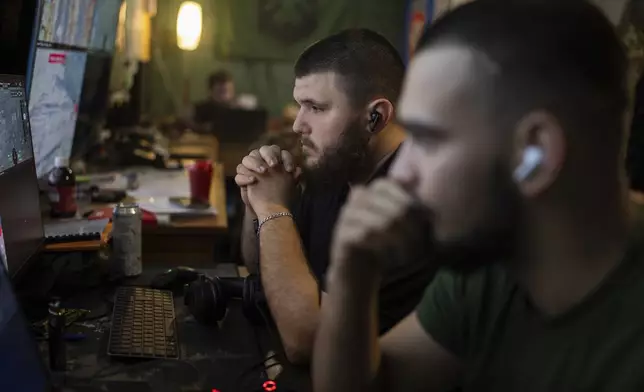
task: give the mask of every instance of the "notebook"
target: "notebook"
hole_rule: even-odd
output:
[[[101,240],[103,234],[109,222],[109,219],[90,220],[84,219],[82,220],[75,220],[51,222],[44,225],[45,239],[45,244],[62,243],[67,243],[85,241],[92,241]]]

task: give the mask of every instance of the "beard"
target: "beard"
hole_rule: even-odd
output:
[[[433,241],[430,252],[432,261],[460,273],[468,273],[494,263],[508,263],[515,258],[518,242],[523,220],[522,215],[520,194],[509,174],[498,164],[493,171],[487,197],[488,202],[486,208],[488,212],[483,223],[459,237],[444,241]]]
[[[307,187],[327,189],[345,185],[360,177],[369,170],[368,150],[369,136],[366,132],[361,121],[355,120],[347,126],[338,139],[335,145],[326,148],[322,153],[318,163],[312,167],[305,167],[303,171],[303,179]]]

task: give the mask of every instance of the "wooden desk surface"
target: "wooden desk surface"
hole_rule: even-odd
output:
[[[213,161],[220,161],[219,156],[219,142],[215,136],[210,135],[187,134],[178,139],[173,141],[169,149],[171,154],[182,155],[202,155],[206,156]]]
[[[222,164],[216,163],[213,168],[213,176],[210,197],[211,203],[217,211],[217,216],[192,217],[179,219],[173,218],[170,224],[144,228],[143,233],[143,263],[153,263],[170,267],[180,265],[203,268],[223,259],[221,249],[226,249],[221,245],[227,240],[228,224],[225,185],[224,169]]]
[[[221,245],[227,241],[228,225],[225,185],[224,166],[219,163],[214,163],[210,197],[211,203],[217,211],[217,215],[176,219],[172,219],[169,223],[155,227],[143,226],[142,254],[144,263],[150,263],[170,267],[178,265],[186,265],[194,267],[205,267],[223,259],[222,250],[226,247]],[[107,207],[107,204],[93,204],[86,207],[83,212]],[[44,217],[45,222],[51,220],[46,213]],[[127,197],[126,202],[135,200]],[[189,160],[184,164],[191,164]]]
[[[168,225],[160,225],[155,228],[146,228],[145,231],[152,231],[160,233],[168,232],[173,233],[180,231],[184,234],[188,233],[199,234],[203,233],[206,234],[213,232],[226,232],[228,228],[228,221],[226,201],[225,182],[224,169],[222,164],[218,163],[214,163],[213,168],[213,175],[211,183],[210,202],[212,206],[216,209],[218,215],[212,216],[182,218],[174,217]],[[192,162],[185,162],[189,164]]]

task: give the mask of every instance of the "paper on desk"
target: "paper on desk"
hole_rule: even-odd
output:
[[[139,189],[128,191],[128,195],[138,199],[153,198],[190,197],[190,185],[188,175],[183,171],[142,170],[138,174]]]
[[[184,207],[175,203],[171,203],[169,197],[149,197],[147,198],[138,198],[137,202],[142,210],[143,209],[158,215],[178,215],[201,216],[205,216],[216,215],[217,212],[214,206],[206,209],[196,209]]]

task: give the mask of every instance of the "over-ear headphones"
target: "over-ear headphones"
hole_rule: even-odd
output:
[[[208,325],[213,325],[222,320],[226,314],[229,299],[241,299],[243,315],[253,324],[260,325],[264,321],[267,313],[266,301],[262,291],[259,279],[255,274],[244,278],[224,278],[216,277],[212,278],[202,273],[198,278],[186,287],[184,303],[198,322]]]
[[[521,164],[514,169],[513,176],[516,182],[520,182],[524,181],[530,177],[534,172],[542,163],[544,154],[542,148],[535,146],[529,146],[524,150]]]
[[[368,129],[370,133],[375,133],[377,129],[378,122],[380,121],[380,113],[373,109],[371,113],[370,114],[369,125],[369,129]]]

